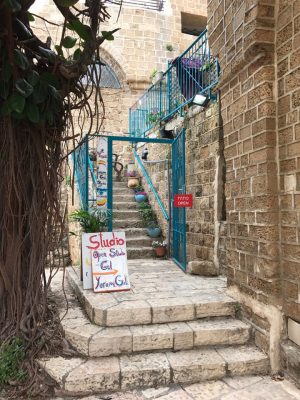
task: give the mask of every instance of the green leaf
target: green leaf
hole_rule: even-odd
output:
[[[27,75],[27,80],[30,84],[30,85],[34,87],[35,86],[36,86],[39,81],[40,77],[38,73],[39,72],[37,72],[33,70],[31,70]]]
[[[101,33],[104,39],[110,41],[114,40],[114,37],[111,31],[101,31]]]
[[[16,22],[19,28],[23,34],[22,37],[22,39],[28,39],[32,38],[33,35],[32,34],[29,29],[28,29],[24,23],[17,18],[16,17]]]
[[[26,114],[29,120],[34,123],[39,123],[40,119],[39,113],[39,109],[37,105],[32,103],[28,103],[27,105],[26,103]]]
[[[13,11],[11,12],[19,12],[21,9],[21,4],[16,0],[5,0],[6,5]]]
[[[59,81],[57,77],[53,74],[49,72],[44,72],[41,76],[41,81],[45,83],[47,85],[51,85],[55,87],[56,89],[60,89],[61,86]]]
[[[18,93],[14,93],[10,96],[9,101],[9,103],[12,110],[15,111],[20,114],[21,113],[23,112],[25,105],[25,98],[19,94]]]
[[[32,22],[36,21],[35,20],[34,16],[29,12],[27,12],[27,16],[29,21]]]
[[[57,0],[57,4],[63,7],[70,7],[76,4],[79,0]]]
[[[62,42],[62,46],[69,49],[70,48],[74,47],[76,43],[77,39],[71,37],[71,36],[67,36],[63,38]]]
[[[47,85],[43,82],[40,82],[35,88],[33,94],[33,99],[35,104],[39,104],[43,103],[46,99],[48,95]]]
[[[78,60],[79,60],[82,54],[82,50],[78,48],[78,50],[77,48],[73,55],[73,59],[77,61]]]
[[[81,38],[86,41],[90,40],[92,38],[91,34],[91,30],[89,26],[84,24],[77,20],[73,20],[75,21],[71,21],[65,26],[69,29],[76,32],[80,38]]]
[[[62,50],[61,46],[57,45],[55,45],[55,50],[56,48],[57,53],[59,56],[64,58],[63,50]]]
[[[24,53],[23,53],[18,49],[14,49],[14,58],[17,65],[23,70],[24,70],[28,69],[29,65],[29,62],[27,58]]]
[[[54,64],[56,59],[56,53],[51,50],[40,46],[38,47],[41,54],[43,56],[46,58],[50,61],[50,63]]]
[[[31,95],[33,91],[33,87],[24,79],[18,79],[16,82],[15,86],[17,91],[24,97],[26,98],[30,96]]]

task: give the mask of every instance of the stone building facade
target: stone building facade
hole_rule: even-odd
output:
[[[278,369],[280,360],[279,343],[286,334],[287,319],[300,322],[300,277],[299,194],[300,142],[299,129],[300,59],[299,55],[300,39],[300,4],[298,0],[284,1],[265,0],[245,1],[210,0],[208,4],[208,22],[210,46],[214,55],[219,57],[221,72],[219,88],[221,95],[221,110],[224,126],[224,153],[226,164],[226,210],[225,259],[229,289],[243,305],[244,314],[256,327],[255,342],[270,354],[273,370]]]

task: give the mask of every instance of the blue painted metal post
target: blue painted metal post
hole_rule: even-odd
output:
[[[89,152],[88,139],[87,136],[84,142],[84,146],[85,154],[84,152],[85,162],[84,166],[85,168],[85,172],[84,170],[85,178],[85,191],[84,208],[87,212],[89,208]]]
[[[108,226],[108,230],[110,233],[113,229],[113,169],[112,165],[113,161],[113,137],[108,137],[108,152],[107,175],[108,179],[107,194],[108,198],[107,203],[107,208],[109,213]]]

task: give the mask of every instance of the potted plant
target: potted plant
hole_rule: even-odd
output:
[[[167,243],[164,241],[153,241],[152,243],[152,247],[154,251],[156,256],[159,257],[165,257],[167,249]]]
[[[70,222],[79,222],[82,232],[87,233],[93,233],[102,232],[107,230],[108,222],[111,213],[107,210],[102,210],[95,208],[88,210],[80,209],[73,211],[70,215]]]
[[[161,234],[161,230],[158,225],[157,223],[157,219],[149,203],[145,201],[140,203],[139,204],[139,209],[143,222],[143,223],[147,230],[147,234],[151,237],[156,238],[154,237],[159,237]]]
[[[157,71],[157,69],[153,69],[150,75],[150,80],[151,80],[153,85],[160,81],[163,77],[163,71]]]
[[[149,221],[147,225],[147,233],[150,237],[155,238],[161,236],[161,228],[158,226],[157,221]]]
[[[139,203],[143,202],[147,200],[147,193],[144,191],[143,186],[140,185],[134,188],[133,189],[135,193],[135,200]]]
[[[140,177],[139,177],[137,172],[135,171],[127,171],[126,175],[128,178],[128,185],[127,183],[128,188],[134,188],[140,185]]]

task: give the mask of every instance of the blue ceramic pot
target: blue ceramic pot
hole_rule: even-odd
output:
[[[146,200],[146,196],[142,194],[136,194],[135,196],[135,200],[139,203],[144,201]]]
[[[147,233],[150,237],[155,238],[160,236],[161,234],[161,229],[158,227],[150,227],[152,228],[147,228]]]

